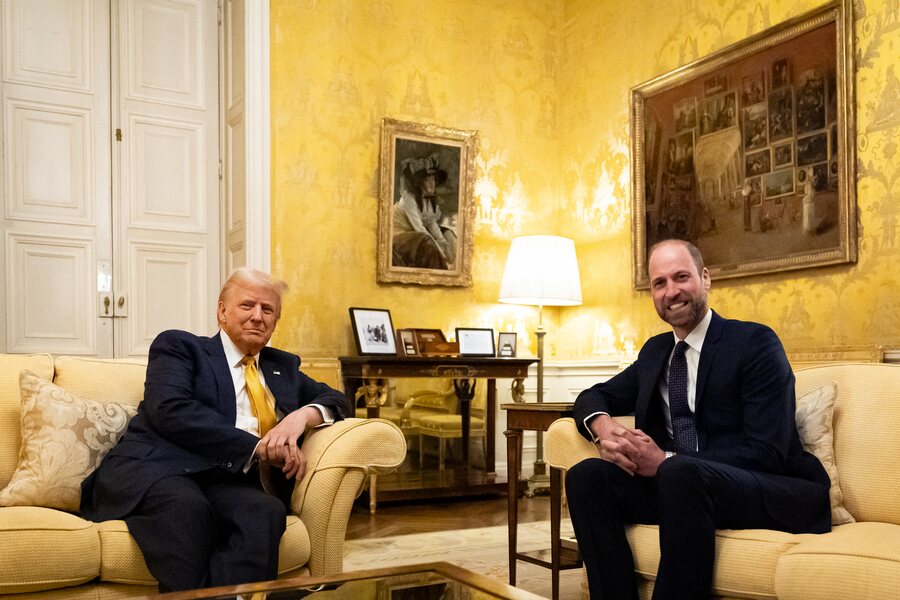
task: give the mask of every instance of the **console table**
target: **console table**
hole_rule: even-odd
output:
[[[514,399],[521,400],[524,393],[523,380],[527,377],[529,365],[537,362],[538,358],[452,356],[448,357],[424,356],[369,356],[340,357],[344,391],[353,407],[357,389],[362,385],[367,386],[366,403],[368,418],[378,418],[379,412],[378,398],[387,378],[443,378],[456,380],[485,379],[487,384],[486,427],[486,481],[481,485],[473,485],[461,480],[436,481],[426,485],[432,487],[413,487],[400,483],[391,486],[390,475],[383,479],[377,493],[385,500],[399,500],[432,497],[454,497],[490,493],[504,494],[507,485],[495,477],[495,441],[497,401],[496,378],[513,378],[512,391]],[[471,399],[467,384],[457,385],[457,394],[462,422],[462,443],[464,463],[468,471],[468,457]],[[371,481],[370,486],[370,510],[375,510],[375,491]]]

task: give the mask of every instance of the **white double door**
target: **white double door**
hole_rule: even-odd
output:
[[[219,284],[218,3],[213,0],[0,0],[2,15],[2,159],[0,169],[3,203],[0,301],[5,317],[0,343],[4,352],[43,352],[105,356],[144,355],[157,332],[174,327],[205,334],[215,328],[213,307]]]

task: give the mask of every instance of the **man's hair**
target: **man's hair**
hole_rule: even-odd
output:
[[[218,301],[223,302],[234,287],[241,283],[250,283],[265,286],[274,292],[278,299],[278,304],[275,316],[280,317],[282,296],[288,289],[286,282],[260,270],[251,267],[243,266],[234,270],[224,283],[219,295]]]
[[[649,260],[655,250],[659,247],[664,245],[673,244],[681,245],[687,249],[696,267],[698,273],[702,273],[705,266],[704,260],[700,251],[694,244],[685,240],[672,238],[659,241],[651,247],[647,257],[648,265],[649,270]]]

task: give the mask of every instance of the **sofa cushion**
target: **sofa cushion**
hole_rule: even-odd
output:
[[[0,594],[29,592],[61,588],[78,585],[96,578],[100,571],[100,540],[94,524],[71,514],[51,509],[36,507],[0,507]]]
[[[6,486],[15,471],[18,462],[21,438],[21,402],[19,388],[19,375],[21,370],[26,369],[46,379],[51,379],[53,375],[53,360],[49,354],[29,355],[0,354],[0,489]]]
[[[21,372],[20,381],[22,404],[22,443],[18,467],[10,482],[0,493],[0,506],[40,506],[76,512],[80,504],[81,482],[97,467],[104,456],[117,442],[136,410],[133,406],[110,402],[105,404],[69,393],[50,382],[26,370]]]
[[[102,560],[100,568],[101,581],[145,585],[156,585],[156,579],[150,574],[138,545],[130,534],[124,521],[120,520],[112,520],[96,524],[99,535]],[[305,566],[309,562],[311,547],[307,528],[297,516],[292,514],[287,516],[286,529],[279,546],[279,574],[292,573]]]
[[[900,435],[868,435],[869,432],[900,432],[900,405],[897,401],[897,392],[900,388],[900,365],[878,364],[836,364],[799,370],[795,373],[797,396],[801,395],[834,380],[839,389],[833,416],[834,446],[844,505],[857,521],[900,524],[900,460]]]
[[[775,569],[780,556],[795,545],[816,536],[809,534],[796,535],[772,530],[750,529],[746,530],[716,530],[716,554],[713,587],[714,594],[727,597],[776,598]],[[641,579],[655,582],[660,558],[658,525],[634,525],[626,528],[627,538],[633,550],[635,569]]]
[[[858,522],[837,527],[830,533],[811,537],[790,549],[779,559],[775,575],[776,589],[780,600],[805,600],[811,598],[819,600],[877,600],[896,597],[900,586],[900,526],[894,524]]]
[[[70,392],[102,402],[118,402],[137,406],[143,398],[146,369],[146,359],[101,359],[89,357],[67,356],[59,356],[54,363],[55,373],[53,379],[54,383]],[[102,373],[102,377],[97,377],[98,373]]]
[[[804,448],[818,458],[831,479],[830,494],[832,525],[838,525],[855,522],[853,516],[844,508],[833,444],[833,410],[838,392],[837,384],[833,381],[828,383],[799,397],[796,402],[796,423]]]

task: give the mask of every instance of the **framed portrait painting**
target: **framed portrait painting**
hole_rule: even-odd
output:
[[[649,249],[658,241],[674,238],[690,241],[700,249],[713,278],[727,278],[854,262],[857,258],[857,227],[855,135],[853,0],[835,0],[631,89],[633,284],[641,290],[649,286],[646,262]]]
[[[377,281],[429,285],[472,286],[473,231],[475,215],[474,195],[475,159],[478,141],[477,132],[460,130],[436,125],[406,122],[383,118],[381,126],[380,161],[379,170],[380,181],[378,211]]]

